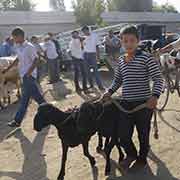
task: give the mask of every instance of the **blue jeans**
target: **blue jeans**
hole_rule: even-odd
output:
[[[29,77],[25,75],[23,78],[22,87],[22,95],[19,108],[17,114],[16,112],[15,121],[20,124],[21,124],[22,121],[26,113],[30,98],[33,98],[39,105],[45,102],[45,101],[39,90],[38,85],[35,78],[31,76]]]
[[[48,59],[48,67],[49,81],[52,83],[57,82],[59,79],[59,66],[58,59]]]
[[[91,86],[93,87],[94,86],[93,79],[95,78],[97,84],[100,89],[104,87],[103,86],[100,76],[100,75],[98,71],[98,68],[96,58],[96,53],[84,53],[84,57],[87,69],[87,74],[90,85]],[[94,71],[92,72],[91,73],[91,68]]]
[[[87,88],[87,78],[85,70],[85,65],[84,60],[75,58],[76,57],[72,57],[73,61],[74,69],[74,81],[76,89],[79,89],[80,88],[79,84],[80,74],[81,72],[82,80],[83,90],[86,90]]]

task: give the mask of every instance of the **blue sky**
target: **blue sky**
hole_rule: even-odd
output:
[[[49,0],[33,0],[33,2],[37,5],[36,10],[42,11],[46,11],[50,10],[49,5]],[[180,0],[155,0],[155,2],[159,3],[157,4],[162,4],[167,2],[173,5],[180,11]],[[67,10],[71,10],[72,9],[71,4],[72,0],[65,0],[65,3]]]

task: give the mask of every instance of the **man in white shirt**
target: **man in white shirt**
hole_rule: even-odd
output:
[[[41,57],[43,57],[43,51],[39,43],[39,40],[37,36],[32,36],[31,38],[31,42],[34,47],[35,47],[36,51],[36,52],[38,56],[39,63],[37,67],[37,79],[39,83],[40,80],[42,66],[41,61]]]
[[[36,79],[37,77],[37,68],[38,60],[36,51],[33,45],[25,40],[25,35],[24,31],[20,28],[17,28],[13,30],[12,35],[14,40],[17,45],[16,49],[17,57],[13,64],[8,67],[5,71],[7,71],[13,67],[14,65],[18,64],[19,68],[19,73],[22,80],[22,95],[20,105],[15,117],[14,120],[9,123],[8,122],[8,126],[13,127],[19,127],[21,124],[24,117],[26,113],[30,98],[33,98],[39,105],[45,102],[45,101],[39,90]]]
[[[55,44],[52,41],[48,35],[45,39],[44,47],[45,51],[45,55],[47,59],[48,64],[49,80],[51,84],[55,83],[59,81],[59,73],[58,58],[58,54],[56,50]]]
[[[74,72],[75,72],[74,76],[74,80],[76,91],[76,92],[80,92],[81,90],[79,83],[79,78],[80,78],[79,74],[80,72],[82,76],[82,80],[83,90],[86,94],[87,92],[87,78],[85,70],[85,66],[83,58],[83,46],[82,41],[79,35],[79,32],[77,31],[73,31],[72,34],[72,39],[69,45],[70,52],[72,57],[74,68]]]
[[[93,89],[93,78],[95,78],[97,84],[99,89],[101,90],[105,90],[104,89],[100,76],[100,75],[98,71],[97,63],[97,59],[100,59],[99,50],[99,46],[98,37],[96,33],[90,32],[89,28],[88,26],[84,26],[82,29],[82,33],[83,32],[85,36],[84,43],[84,56],[85,62],[87,66],[88,80],[89,78],[90,85]]]

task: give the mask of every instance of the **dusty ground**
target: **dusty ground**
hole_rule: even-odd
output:
[[[22,127],[22,129],[13,132],[10,128],[7,127],[7,122],[12,119],[18,104],[11,105],[6,109],[0,112],[0,180],[55,180],[59,172],[61,154],[62,154],[60,142],[57,137],[56,130],[53,126],[38,134],[32,130],[32,120],[38,107],[33,101],[30,106]],[[91,152],[95,157],[97,161],[97,168],[91,169],[88,161],[82,154],[82,149],[80,146],[69,151],[65,179],[68,180],[180,180],[180,100],[175,93],[171,97],[168,105],[165,111],[161,114],[158,117],[160,132],[160,140],[155,140],[152,134],[151,143],[151,151],[149,155],[149,168],[145,171],[138,174],[122,176],[117,164],[118,154],[115,148],[112,154],[112,174],[109,178],[104,176],[104,170],[105,162],[103,157],[95,152],[95,148],[97,144],[97,138],[93,137],[91,141]],[[62,109],[66,109],[75,105],[78,105],[85,100],[99,96],[99,92],[92,94],[88,97],[84,95],[80,96],[75,93],[71,79],[71,75],[67,74],[63,77],[64,83],[60,83],[53,86],[47,85],[47,79],[44,79],[41,85],[44,92],[46,92],[46,99],[50,102],[55,102],[58,107]],[[106,72],[102,72],[103,77],[110,75]],[[110,80],[106,81],[106,86],[108,86]],[[66,98],[62,98],[62,94],[66,94]],[[134,142],[137,142],[136,137]]]

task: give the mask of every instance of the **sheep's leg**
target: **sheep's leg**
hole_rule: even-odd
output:
[[[105,148],[106,147],[107,147],[110,141],[110,138],[106,138],[105,143],[104,150]]]
[[[11,100],[10,93],[8,90],[8,105],[11,104]]]
[[[119,142],[118,143],[118,139],[116,142],[116,146],[119,152],[119,164],[124,158],[124,154],[122,150]]]
[[[17,96],[18,100],[21,98],[20,89],[18,89],[17,92]]]
[[[105,150],[106,160],[105,175],[106,176],[108,176],[109,175],[111,171],[110,156],[112,150],[115,145],[115,141],[112,137],[111,141],[106,145],[104,152]]]
[[[88,141],[84,141],[86,142],[83,142],[82,147],[83,145],[83,151],[84,155],[88,158],[92,167],[95,166],[96,162],[94,157],[90,155],[89,150],[89,145]]]
[[[1,111],[4,107],[3,108],[3,104],[0,97],[0,107]]]
[[[6,104],[7,102],[7,98],[9,102],[8,93],[8,91],[7,82],[4,82],[3,87],[3,103]]]
[[[17,93],[17,95],[16,95],[19,100],[21,96],[20,91],[20,84],[19,79],[16,83]]]
[[[97,153],[101,153],[102,152],[103,144],[103,138],[101,134],[99,132],[98,134],[98,145],[96,149]]]
[[[3,103],[6,104],[6,97],[3,97]]]
[[[63,141],[62,143],[62,148],[63,152],[62,156],[61,169],[60,173],[57,179],[58,180],[64,180],[65,172],[65,168],[67,157],[68,147]]]

